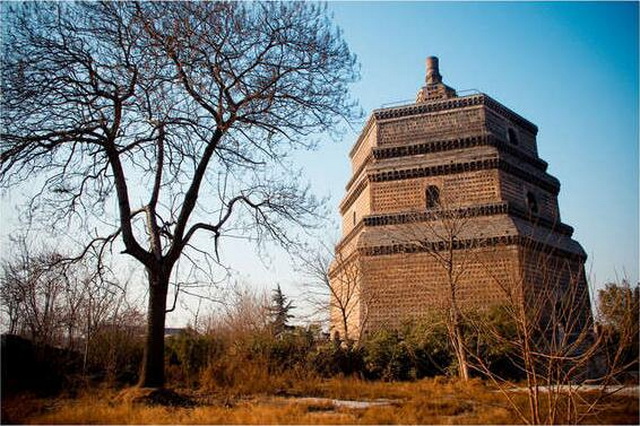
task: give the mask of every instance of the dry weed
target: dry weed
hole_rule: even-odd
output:
[[[11,421],[45,424],[512,424],[518,420],[505,405],[500,394],[480,381],[463,383],[453,380],[428,379],[410,383],[390,383],[370,382],[354,379],[335,379],[307,387],[320,396],[338,399],[361,400],[391,399],[396,401],[384,406],[370,406],[366,408],[352,408],[337,406],[328,401],[255,395],[250,397],[223,398],[222,394],[194,393],[189,396],[199,404],[191,408],[181,407],[151,406],[134,402],[142,391],[133,389],[122,392],[99,391],[87,393],[75,399],[39,400],[32,398],[15,399],[9,406],[3,405],[3,423],[5,412]],[[608,403],[597,417],[588,419],[590,423],[619,424],[638,424],[638,397],[621,397]],[[10,417],[18,412],[18,408],[34,410],[32,417]],[[306,386],[295,383],[302,389]]]
[[[8,397],[3,395],[1,407],[1,414],[0,418],[2,424],[14,424],[23,423],[32,417],[39,415],[49,408],[53,403],[53,401],[43,399],[39,399],[30,394],[21,394]]]

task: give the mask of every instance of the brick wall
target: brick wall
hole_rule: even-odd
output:
[[[330,319],[331,327],[330,332],[333,336],[337,331],[342,338],[357,339],[360,333],[360,329],[362,322],[362,301],[364,300],[361,293],[361,268],[362,260],[357,257],[344,257],[338,255],[332,266],[331,280],[332,292],[330,296]],[[347,325],[347,330],[345,330],[345,320]]]
[[[368,184],[363,191],[358,195],[345,212],[342,217],[342,231],[343,235],[348,234],[362,219],[366,215],[371,213],[371,190]]]
[[[547,191],[508,173],[504,172],[499,172],[500,191],[503,199],[528,212],[529,208],[527,201],[527,193],[530,192],[534,195],[537,201],[540,216],[555,222],[560,220],[559,210],[556,196],[554,196]]]
[[[364,284],[371,298],[367,329],[392,328],[400,327],[404,321],[419,318],[431,310],[441,310],[445,308],[448,298],[449,286],[446,270],[436,258],[428,253],[406,253],[392,255],[367,257]],[[472,253],[461,251],[454,254],[454,261],[464,265],[464,271],[457,282],[457,296],[461,305],[470,308],[486,308],[504,300],[505,294],[496,283],[517,279],[514,275],[517,270],[518,256],[516,247],[502,247],[498,249],[480,250]]]
[[[424,211],[426,207],[426,188],[431,185],[437,186],[440,190],[441,202],[448,207],[472,206],[472,205],[493,203],[501,201],[499,174],[497,170],[483,170],[445,176],[370,183],[372,195],[371,206],[373,213],[390,213],[406,211]]]
[[[484,111],[482,107],[468,107],[454,110],[406,117],[381,121],[379,125],[377,146],[392,145],[417,141],[427,139],[445,138],[453,134],[459,137],[482,134],[484,126]]]
[[[362,137],[360,144],[357,148],[352,154],[351,160],[352,172],[355,175],[360,169],[369,156],[371,155],[372,149],[376,144],[376,139],[377,125],[378,124],[374,123],[365,129],[365,133]]]
[[[515,133],[518,143],[512,145],[517,148],[530,155],[537,158],[537,151],[536,136],[527,130],[518,125],[512,121],[493,111],[487,108],[485,111],[486,123],[486,130],[500,139],[507,141],[509,141],[508,130],[511,128]]]

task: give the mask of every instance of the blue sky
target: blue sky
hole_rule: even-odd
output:
[[[362,79],[354,88],[354,94],[367,114],[387,103],[412,99],[424,80],[424,60],[429,55],[438,56],[445,83],[459,90],[475,89],[486,93],[539,126],[538,145],[540,157],[549,163],[549,172],[561,181],[559,201],[562,220],[575,228],[574,238],[581,243],[589,255],[587,266],[596,285],[625,276],[635,283],[638,279],[638,6],[637,2],[504,3],[412,2],[331,2],[329,7],[351,48],[358,56],[362,65]],[[324,178],[324,183],[316,185],[320,193],[330,193],[336,206],[349,176],[348,152],[358,132],[346,136],[342,142],[327,145],[317,153],[326,157],[320,166],[310,162],[306,168],[315,183]]]
[[[638,78],[638,2],[540,2],[463,3],[453,2],[330,2],[328,8],[362,66],[362,79],[353,88],[353,94],[367,115],[374,109],[393,102],[413,100],[417,91],[424,83],[426,56],[438,55],[445,83],[459,90],[474,89],[484,92],[539,126],[538,145],[540,157],[549,163],[549,172],[561,181],[559,201],[562,220],[575,228],[574,238],[582,244],[589,256],[587,267],[591,272],[595,287],[625,276],[633,282],[638,282],[638,180],[639,107]],[[337,141],[323,143],[317,151],[294,154],[317,194],[331,197],[329,207],[336,228],[325,230],[324,234],[338,236],[339,215],[337,208],[350,175],[348,154],[363,124],[355,123],[353,129]],[[261,260],[249,258],[250,248],[239,243],[223,247],[222,257],[241,274],[241,279],[259,288],[270,289],[280,282],[284,292],[295,300],[301,297],[300,279],[292,269],[285,253],[274,251]],[[5,193],[2,204],[2,235],[9,233],[14,216]],[[168,325],[184,324],[187,313],[171,314]]]

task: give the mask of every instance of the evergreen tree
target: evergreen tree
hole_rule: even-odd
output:
[[[271,319],[271,325],[274,336],[279,336],[287,330],[294,328],[287,324],[289,319],[295,317],[289,312],[296,307],[292,303],[283,293],[279,284],[278,284],[276,289],[273,290],[273,294],[271,298],[271,304],[269,308],[269,311]]]

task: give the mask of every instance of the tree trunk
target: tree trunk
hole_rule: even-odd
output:
[[[457,343],[456,348],[456,355],[458,363],[459,374],[460,378],[464,381],[469,381],[469,371],[468,362],[466,354],[466,350],[464,346],[464,338],[462,332],[459,325],[456,325],[455,330],[455,339]]]
[[[454,351],[458,365],[458,376],[464,381],[469,381],[469,371],[468,362],[466,354],[466,349],[464,345],[464,340],[463,331],[460,322],[460,318],[457,310],[457,306],[454,305],[451,309],[450,307],[449,320],[450,324],[448,324],[449,339]]]
[[[159,388],[164,386],[164,340],[166,309],[166,299],[169,280],[169,276],[157,273],[153,271],[149,271],[149,292],[146,336],[141,374],[139,384],[140,387],[148,387]]]

